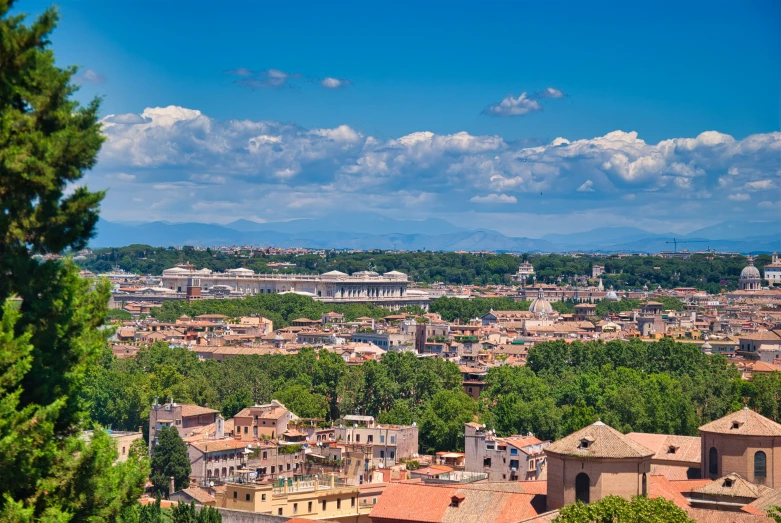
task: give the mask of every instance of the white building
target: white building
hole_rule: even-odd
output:
[[[773,253],[772,258],[772,262],[769,264],[764,266],[764,279],[768,281],[770,286],[781,285],[781,260],[777,253]]]
[[[196,269],[190,265],[181,265],[163,271],[162,286],[178,293],[186,293],[188,288],[196,287],[205,292],[213,288],[228,289],[232,295],[247,296],[261,294],[275,294],[294,293],[309,296],[316,300],[331,303],[370,303],[393,309],[414,305],[427,309],[429,300],[428,294],[419,290],[408,291],[408,278],[406,274],[396,271],[387,272],[381,275],[372,271],[361,271],[350,275],[337,271],[331,271],[320,275],[300,274],[257,274],[252,270],[243,268],[231,269],[223,273],[215,272],[208,269]]]
[[[519,267],[515,275],[513,275],[513,280],[518,282],[522,282],[526,281],[529,277],[534,275],[534,269],[532,264],[528,262],[523,262]]]

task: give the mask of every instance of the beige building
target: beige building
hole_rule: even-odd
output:
[[[376,424],[373,416],[345,416],[341,425],[334,430],[335,440],[348,444],[359,444],[372,446],[372,462],[369,469],[380,466],[388,467],[394,465],[403,459],[413,458],[418,452],[418,427],[414,424],[410,426],[400,425],[388,425]]]
[[[272,483],[257,483],[247,478],[234,482],[227,482],[225,493],[218,493],[216,500],[217,507],[278,516],[344,522],[370,523],[368,515],[374,504],[359,504],[359,499],[362,494],[358,486],[346,485],[334,476],[327,475],[320,478],[312,477],[276,481]]]
[[[119,454],[115,463],[126,461],[128,459],[130,448],[133,442],[140,439],[143,439],[143,434],[140,426],[138,432],[130,431],[115,431],[110,429],[106,431],[115,443]],[[93,430],[82,432],[81,438],[88,443],[89,443],[93,435]]]
[[[601,422],[598,421],[552,444],[545,449],[547,460],[547,505],[549,510],[556,509],[580,501],[587,503],[597,501],[609,495],[615,495],[630,499],[635,496],[648,494],[648,479],[651,469],[651,462],[654,452]]]
[[[232,439],[224,439],[220,440],[207,440],[190,443],[188,447],[188,455],[191,465],[191,475],[199,481],[219,480],[234,476],[237,471],[243,469],[247,460],[247,447],[248,443]]]
[[[749,409],[745,408],[699,427],[702,443],[702,477],[714,479],[736,472],[751,482],[773,488],[781,487],[781,425],[772,421]]]

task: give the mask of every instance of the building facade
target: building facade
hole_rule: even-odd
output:
[[[196,405],[186,404],[181,404],[171,401],[160,405],[156,399],[150,410],[149,425],[149,445],[150,451],[157,442],[157,433],[164,427],[175,427],[182,438],[190,436],[195,429],[217,423],[219,411]]]
[[[535,480],[539,478],[545,467],[546,459],[544,450],[550,445],[551,441],[542,441],[532,435],[522,436],[514,436],[503,438],[497,437],[477,423],[465,423],[465,459],[464,470],[468,472],[485,473],[488,481],[504,481]]]
[[[396,464],[403,459],[413,458],[418,452],[418,428],[415,424],[411,425],[392,425],[376,424],[374,418],[370,416],[345,416],[341,425],[334,430],[334,436],[336,440],[348,444],[359,444],[372,446],[372,466],[382,465],[388,467]]]
[[[162,287],[186,297],[197,298],[201,291],[213,293],[216,289],[224,292],[230,296],[245,296],[261,294],[295,293],[309,296],[319,301],[330,303],[371,303],[392,309],[413,305],[428,308],[428,295],[419,291],[408,293],[408,278],[406,274],[396,271],[387,272],[381,275],[372,271],[360,271],[350,275],[337,271],[331,271],[320,275],[300,274],[258,274],[251,270],[242,268],[231,269],[223,273],[216,272],[206,269],[196,270],[192,265],[180,265],[163,271],[162,280]],[[200,289],[197,293],[195,287]]]

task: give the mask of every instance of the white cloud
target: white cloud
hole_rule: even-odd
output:
[[[535,93],[537,98],[548,98],[555,99],[564,98],[566,95],[560,90],[552,87],[548,87],[542,91]]]
[[[517,197],[504,194],[489,194],[485,196],[474,196],[469,200],[474,203],[493,204],[512,204],[517,203]]]
[[[500,102],[492,104],[484,110],[484,114],[495,116],[520,116],[542,110],[542,105],[536,100],[529,97],[525,91],[516,98],[511,94],[507,96]]]
[[[750,200],[750,195],[749,195],[745,193],[736,193],[734,194],[729,194],[728,198],[733,201],[746,201]]]
[[[708,197],[714,210],[713,220],[729,220],[727,201],[746,201],[753,191],[765,191],[777,187],[775,174],[781,170],[781,133],[754,135],[738,140],[722,133],[707,132],[692,138],[671,138],[655,144],[645,142],[636,132],[614,131],[601,136],[571,141],[561,136],[547,144],[531,145],[506,141],[499,135],[445,134],[423,131],[386,139],[366,135],[347,124],[328,128],[307,129],[293,124],[261,120],[216,120],[194,109],[171,106],[146,109],[137,114],[110,115],[102,120],[106,140],[89,184],[97,189],[122,183],[122,193],[110,190],[106,208],[119,213],[135,196],[144,195],[156,185],[167,189],[192,192],[214,201],[236,201],[235,216],[256,216],[259,208],[286,213],[285,209],[297,208],[299,213],[350,205],[398,211],[422,205],[432,214],[451,210],[452,203],[476,195],[475,204],[486,198],[540,205],[539,194],[545,193],[545,213],[572,212],[578,209],[615,207],[619,215],[665,211],[658,219],[669,219],[672,207],[699,219],[690,204]],[[190,200],[171,196],[158,201],[149,219],[166,219],[194,213]],[[770,215],[774,209],[759,205],[760,212]],[[319,207],[304,206],[303,202],[319,201]],[[121,172],[135,179],[116,177]]]
[[[351,81],[344,79],[331,77],[327,77],[320,80],[320,85],[328,89],[337,89],[345,87],[351,85]]]
[[[593,185],[593,181],[589,179],[590,180],[587,180],[577,188],[577,192],[594,192]]]

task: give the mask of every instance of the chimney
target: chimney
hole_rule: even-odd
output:
[[[451,497],[451,502],[450,506],[453,507],[458,508],[465,498],[464,494],[460,493],[457,493]]]
[[[169,499],[171,495],[172,496],[175,491],[175,479],[172,475],[169,479]]]

